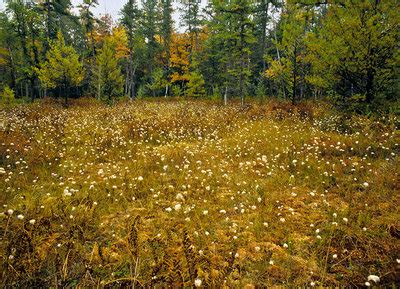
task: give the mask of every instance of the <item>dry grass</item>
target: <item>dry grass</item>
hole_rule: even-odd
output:
[[[235,105],[224,107],[204,102],[158,102],[141,101],[108,107],[82,99],[67,109],[50,102],[4,109],[0,113],[0,168],[0,200],[5,212],[0,216],[1,287],[190,287],[195,286],[220,288],[286,285],[299,286],[364,286],[369,274],[380,276],[380,286],[394,285],[400,279],[399,166],[399,121],[395,118],[370,119],[359,117],[345,118],[326,107],[307,105],[295,108],[285,104],[272,103],[242,107]]]

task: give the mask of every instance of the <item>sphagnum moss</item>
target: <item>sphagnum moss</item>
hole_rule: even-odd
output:
[[[244,287],[284,285],[301,286],[383,286],[395,284],[399,279],[399,218],[398,207],[399,183],[399,121],[394,117],[376,120],[356,116],[346,122],[331,109],[309,106],[300,109],[280,110],[272,103],[261,105],[253,104],[243,108],[237,105],[221,106],[199,101],[187,102],[157,102],[138,101],[109,107],[90,102],[86,106],[71,105],[68,109],[48,102],[5,109],[0,112],[1,130],[0,200],[3,207],[0,224],[2,273],[0,278],[2,287],[117,286],[170,287]]]

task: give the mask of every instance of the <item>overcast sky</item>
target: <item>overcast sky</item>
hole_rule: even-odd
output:
[[[111,15],[115,21],[119,19],[119,12],[122,7],[127,1],[128,0],[98,0],[99,4],[93,11],[98,15],[107,13]],[[179,31],[179,14],[178,16],[175,12],[174,18],[176,29],[177,27]],[[72,3],[75,7],[81,3],[82,3],[82,0],[71,0]],[[5,5],[4,0],[0,0],[0,9],[4,9]],[[174,8],[175,8],[179,7],[177,3],[173,3]],[[204,7],[206,0],[202,0],[203,4],[202,4]],[[142,1],[138,0],[137,2],[141,2]],[[177,1],[172,1],[175,2],[179,2]],[[77,11],[76,9],[73,11]]]

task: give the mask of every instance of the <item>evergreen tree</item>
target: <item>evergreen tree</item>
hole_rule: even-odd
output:
[[[313,11],[307,9],[301,8],[297,5],[288,3],[283,14],[281,22],[282,37],[279,41],[275,43],[277,50],[283,51],[283,54],[278,58],[274,60],[270,59],[270,66],[266,73],[269,78],[280,80],[284,82],[282,89],[286,90],[286,85],[290,86],[291,98],[293,104],[297,103],[303,97],[306,86],[306,82],[305,81],[308,75],[308,71],[305,59],[307,53],[305,44],[310,25],[310,22],[313,17]]]
[[[170,71],[171,61],[171,40],[173,29],[173,24],[172,15],[173,11],[172,6],[172,0],[162,0],[161,2],[162,16],[160,34],[163,47],[163,55],[164,55],[163,59],[164,71],[165,71],[164,76],[166,79],[165,97],[168,95],[168,85],[170,80],[170,76],[171,70]]]
[[[110,39],[110,37],[105,37],[103,45],[96,57],[96,68],[94,73],[95,77],[95,83],[97,90],[97,95],[98,99],[107,100],[110,104],[113,98],[121,95],[123,91],[123,79],[120,68],[118,64],[118,60],[115,56],[115,46]]]
[[[151,83],[155,78],[153,73],[157,74],[156,67],[156,57],[160,50],[160,45],[158,41],[157,43],[156,37],[159,32],[156,27],[159,27],[159,18],[160,20],[158,5],[157,7],[158,1],[156,0],[142,0],[143,13],[142,24],[141,28],[143,32],[144,39],[146,44],[146,62],[145,77],[147,84]],[[153,90],[153,96],[155,96],[155,90]]]
[[[192,57],[193,51],[197,51],[198,47],[198,38],[202,22],[201,18],[199,0],[187,0],[180,3],[182,6],[180,10],[181,12],[181,18],[182,24],[186,27],[186,31],[190,36],[191,40],[190,55]]]
[[[251,1],[247,0],[234,0],[227,3],[218,1],[213,1],[211,7],[213,11],[213,19],[210,27],[215,33],[211,34],[209,43],[217,45],[222,49],[222,55],[219,60],[224,63],[225,82],[224,86],[226,87],[225,94],[227,94],[228,86],[235,88],[243,104],[249,78],[251,74],[250,59],[251,51],[250,47],[256,42],[253,32],[254,24],[250,17],[252,9]]]
[[[35,70],[39,64],[39,56],[37,44],[38,34],[38,27],[40,27],[40,23],[39,18],[36,12],[33,8],[33,3],[27,2],[20,0],[8,1],[6,11],[12,15],[10,24],[12,29],[14,30],[22,51],[22,55],[18,67],[21,85],[25,85],[25,95],[27,98],[30,94],[32,101],[38,96],[38,79]]]
[[[43,86],[47,89],[57,88],[62,91],[65,99],[65,103],[67,103],[70,90],[70,88],[78,86],[82,81],[84,76],[83,67],[79,59],[79,56],[73,47],[66,45],[64,38],[60,31],[57,36],[57,39],[51,42],[49,50],[46,55],[46,61],[39,66],[41,68],[35,69]]]
[[[400,36],[399,28],[400,16],[398,12],[398,4],[396,0],[380,1],[372,1],[364,0],[355,2],[348,0],[328,6],[326,13],[322,16],[320,28],[309,38],[307,43],[309,59],[313,72],[312,83],[326,89],[333,89],[347,100],[354,95],[358,99],[364,99],[366,104],[371,104],[375,101],[383,101],[384,99],[395,100],[399,93],[398,69],[400,62],[398,45]]]
[[[126,87],[125,92],[132,100],[135,96],[135,73],[136,69],[134,66],[134,51],[135,45],[134,41],[139,38],[135,35],[138,31],[139,27],[140,16],[140,11],[135,0],[129,0],[124,6],[121,11],[122,17],[121,22],[125,29],[128,37],[129,58],[126,76]]]

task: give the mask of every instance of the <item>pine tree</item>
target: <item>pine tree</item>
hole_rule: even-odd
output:
[[[96,57],[96,66],[94,74],[95,76],[95,83],[97,91],[97,95],[98,99],[107,100],[110,104],[113,98],[121,95],[123,91],[123,79],[120,68],[118,64],[118,60],[115,56],[115,45],[111,42],[109,37],[106,37],[102,47],[99,51]]]
[[[254,24],[250,17],[252,10],[252,5],[250,0],[234,0],[227,3],[219,1],[213,1],[211,4],[212,21],[209,26],[213,32],[210,36],[208,44],[218,46],[212,50],[217,51],[216,55],[219,62],[220,70],[224,72],[223,76],[225,89],[225,98],[227,97],[228,87],[235,88],[243,104],[249,78],[251,74],[250,60],[251,50],[250,48],[256,41],[253,30]]]
[[[282,18],[281,28],[282,30],[282,39],[276,43],[278,50],[284,51],[284,54],[276,60],[270,60],[270,66],[266,73],[268,77],[283,80],[285,84],[290,85],[291,89],[291,95],[292,103],[295,104],[303,96],[306,76],[305,73],[305,56],[306,52],[305,47],[305,40],[306,36],[308,19],[311,18],[310,12],[305,9],[301,9],[295,5],[288,3]]]
[[[313,76],[312,80],[314,84],[319,84],[326,89],[333,89],[346,99],[355,96],[359,99],[364,99],[365,103],[369,105],[376,101],[381,101],[385,98],[395,100],[399,93],[397,68],[398,69],[400,62],[398,45],[400,32],[399,31],[400,15],[398,11],[398,4],[397,0],[379,1],[369,1],[365,0],[355,1],[346,0],[328,6],[326,12],[321,18],[321,27],[312,35],[307,43],[310,64],[313,68]]]
[[[73,47],[65,44],[64,37],[60,31],[57,35],[57,39],[51,42],[49,50],[46,55],[46,61],[40,65],[40,69],[35,69],[43,86],[47,89],[58,88],[62,90],[65,98],[66,104],[68,100],[68,95],[71,87],[77,87],[82,81],[84,76],[83,67],[79,59],[79,56]]]
[[[135,45],[134,41],[139,28],[140,15],[140,11],[135,0],[129,0],[124,6],[121,11],[122,17],[121,22],[127,33],[128,39],[129,54],[129,58],[126,76],[126,87],[125,92],[132,100],[135,96],[135,80],[136,76],[134,64],[134,51]]]
[[[164,77],[166,78],[165,97],[168,95],[169,82],[170,78],[171,69],[171,41],[173,29],[173,25],[172,14],[173,13],[172,2],[171,0],[162,0],[161,2],[162,16],[160,34],[163,47],[163,51]]]
[[[191,39],[190,55],[192,57],[193,51],[197,51],[198,47],[198,38],[202,22],[200,11],[200,6],[198,0],[186,0],[181,3],[182,6],[180,10],[181,12],[181,18],[182,24],[186,27],[186,31],[189,35]]]
[[[160,18],[157,0],[142,0],[143,13],[141,30],[143,31],[143,35],[145,39],[146,45],[146,69],[145,73],[147,80],[147,85],[155,80],[153,73],[158,73],[156,67],[156,57],[160,50],[160,45],[158,41],[157,43],[156,37],[158,33],[157,27],[159,27],[159,20]],[[155,90],[153,90],[153,96],[155,96]]]

